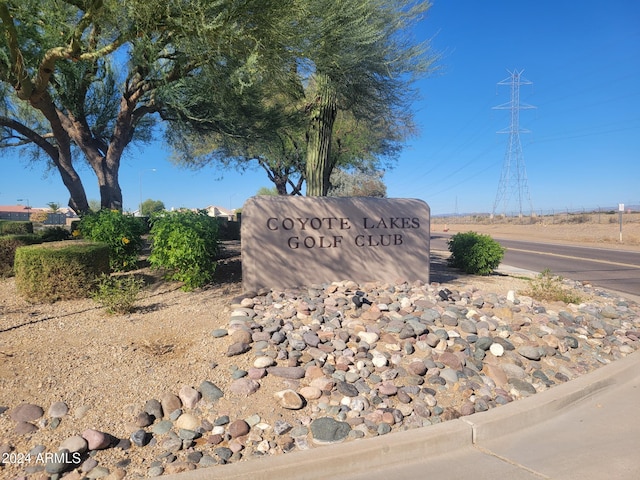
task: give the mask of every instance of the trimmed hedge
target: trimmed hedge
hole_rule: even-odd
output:
[[[18,293],[32,303],[43,302],[52,303],[56,301],[83,298],[89,297],[95,287],[97,279],[101,274],[109,272],[109,246],[101,243],[75,242],[63,241],[20,247],[16,250],[14,268]]]
[[[33,223],[28,221],[10,221],[0,221],[0,235],[25,235],[34,233],[33,227]]]
[[[18,247],[41,243],[42,239],[36,235],[31,234],[29,235],[8,235],[0,237],[0,278],[8,277],[13,275],[13,270],[15,254]]]

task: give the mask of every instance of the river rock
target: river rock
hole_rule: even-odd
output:
[[[14,432],[19,435],[26,435],[34,432],[38,430],[37,426],[30,422],[22,421],[17,421],[14,428]]]
[[[251,347],[249,343],[241,342],[237,342],[230,345],[225,356],[230,357],[240,355],[249,351]]]
[[[491,353],[492,354],[496,357],[500,357],[504,355],[504,351],[505,351],[504,347],[499,343],[492,343],[489,349]]]
[[[202,396],[202,398],[210,402],[214,402],[218,400],[224,396],[224,392],[218,387],[210,381],[204,381],[199,385],[199,390]]]
[[[65,449],[71,452],[76,452],[83,453],[87,451],[88,447],[88,443],[86,439],[79,435],[75,435],[68,438],[62,442],[59,446],[58,450],[62,450]]]
[[[45,472],[52,475],[60,474],[73,467],[74,465],[72,461],[74,457],[68,450],[63,449],[58,452],[54,459],[47,462],[45,466]]]
[[[258,357],[254,360],[253,365],[256,369],[265,369],[266,367],[270,367],[274,365],[276,361],[272,358],[268,356],[264,355]]]
[[[541,351],[540,347],[527,345],[525,345],[518,348],[517,352],[524,357],[530,360],[540,360],[541,356]]]
[[[182,404],[185,408],[192,409],[196,406],[197,403],[200,399],[200,394],[197,390],[192,387],[188,386],[182,386],[178,394]]]
[[[53,418],[61,418],[65,416],[69,411],[68,407],[66,403],[61,401],[59,401],[51,404],[48,411],[48,415]]]
[[[297,393],[290,389],[279,391],[273,395],[278,399],[281,406],[286,409],[291,410],[298,410],[302,408],[305,404],[304,399]]]
[[[144,408],[144,412],[152,416],[156,419],[163,419],[163,412],[161,403],[157,399],[152,399],[146,401]]]
[[[299,394],[307,400],[315,400],[319,399],[322,395],[322,389],[312,386],[306,386],[299,389]]]
[[[39,406],[32,404],[26,403],[22,403],[16,407],[11,411],[9,415],[11,419],[17,422],[30,422],[34,421],[38,419],[44,415],[44,410]]]
[[[89,450],[98,450],[107,448],[111,445],[112,438],[109,434],[94,429],[85,429],[82,433],[82,437],[87,441],[87,445]]]
[[[175,422],[175,426],[180,429],[196,430],[199,425],[200,425],[200,421],[198,417],[189,413],[183,413]]]
[[[260,384],[256,381],[249,378],[242,378],[232,382],[229,388],[230,392],[241,395],[250,395],[255,393],[260,388]]]
[[[139,429],[132,433],[130,437],[132,443],[138,447],[142,447],[146,445],[149,441],[151,437],[145,430]]]
[[[134,422],[136,426],[143,428],[153,424],[155,417],[147,412],[143,411],[138,414],[135,418]]]
[[[227,430],[231,438],[235,438],[246,435],[250,432],[250,427],[245,420],[237,420],[228,425]]]
[[[267,369],[268,374],[288,379],[299,379],[304,378],[305,374],[305,369],[302,367],[277,367],[271,367]]]
[[[340,442],[346,438],[351,430],[349,423],[337,421],[330,417],[321,417],[314,420],[310,425],[310,427],[314,442],[320,444],[326,444]]]
[[[174,411],[179,410],[182,406],[182,402],[178,396],[170,392],[165,392],[160,398],[160,402],[165,416],[171,415]]]

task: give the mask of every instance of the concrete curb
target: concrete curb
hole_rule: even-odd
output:
[[[491,410],[459,419],[471,426],[473,430],[473,443],[477,444],[485,440],[492,439],[531,427],[554,416],[560,416],[565,411],[586,400],[601,391],[627,383],[637,377],[640,360],[640,350],[632,354],[580,377],[546,391]]]
[[[484,441],[518,432],[556,416],[601,391],[614,388],[637,378],[640,361],[640,350],[628,356],[602,367],[597,370],[546,391],[488,411],[431,426],[343,444],[336,444],[293,453],[221,466],[215,466],[178,474],[162,476],[163,480],[269,479],[316,479],[337,478],[343,475],[370,472],[423,461],[466,448],[478,446]]]

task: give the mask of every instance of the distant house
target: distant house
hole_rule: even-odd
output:
[[[210,205],[203,210],[207,211],[207,214],[212,217],[225,218],[230,221],[235,219],[236,210],[231,210],[216,206]]]
[[[22,205],[11,205],[9,206],[0,206],[0,220],[24,221],[28,221],[31,213],[34,209],[30,207]]]
[[[55,213],[49,208],[32,207],[21,205],[10,205],[8,206],[0,206],[0,220],[25,221],[29,221],[32,213],[39,212],[47,212],[48,214],[47,220],[43,223],[46,225],[69,225],[71,221],[75,220],[79,218],[75,212],[69,208],[58,209]]]

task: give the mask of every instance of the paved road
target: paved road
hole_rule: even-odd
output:
[[[499,243],[507,249],[503,263],[512,266],[539,272],[548,269],[555,274],[580,281],[587,281],[603,288],[634,295],[640,295],[640,251],[617,250],[589,247],[522,241],[507,240],[496,238]],[[431,241],[431,250],[448,250],[446,242],[451,236],[447,234],[434,234]]]

